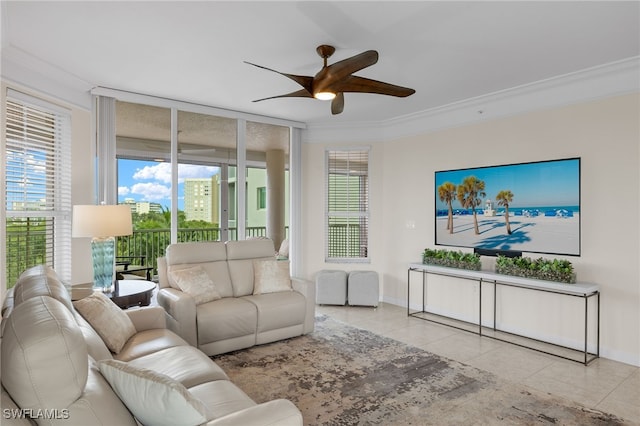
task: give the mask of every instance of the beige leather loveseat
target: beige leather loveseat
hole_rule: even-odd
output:
[[[265,425],[281,424],[302,425],[302,418],[298,409],[289,401],[279,399],[258,405],[230,381],[224,371],[208,357],[165,327],[165,315],[161,306],[122,311],[100,293],[72,303],[69,294],[52,269],[45,267],[35,267],[24,272],[3,307],[2,336],[1,344],[2,424],[136,425],[151,424]],[[115,332],[133,326],[127,339],[119,342],[105,332],[109,325],[92,326],[79,312],[88,317],[95,325],[104,320],[118,322]],[[103,309],[107,316],[94,316]],[[115,345],[116,353],[110,349]]]
[[[158,272],[159,282],[158,303],[166,309],[168,327],[209,356],[310,333],[314,330],[315,312],[315,286],[313,282],[289,277],[287,261],[276,260],[273,241],[269,239],[253,239],[240,241],[181,243],[168,245],[165,256],[158,259]],[[188,288],[189,284],[199,280],[205,282],[192,288]]]

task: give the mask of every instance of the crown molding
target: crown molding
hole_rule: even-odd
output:
[[[535,111],[582,103],[614,96],[640,92],[640,56],[634,57],[531,83],[457,102],[384,121],[321,125],[309,125],[303,133],[303,143],[348,142],[381,142],[454,128]]]
[[[11,46],[3,46],[1,55],[2,59],[1,77],[4,81],[17,84],[66,102],[70,104],[86,110],[91,110],[91,84],[72,74]]]

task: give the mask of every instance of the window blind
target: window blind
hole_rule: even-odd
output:
[[[70,134],[71,116],[69,111],[49,103],[9,89],[7,93],[5,131],[6,140],[5,157],[6,267],[6,287],[13,286],[20,273],[29,267],[40,264],[53,266],[63,280],[70,280],[71,238],[71,142]]]
[[[327,171],[326,192],[327,196],[326,205],[326,260],[347,262],[368,261],[369,255],[368,241],[369,215],[369,150],[352,150],[327,151],[326,157]]]

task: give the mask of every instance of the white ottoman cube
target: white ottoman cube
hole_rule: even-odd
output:
[[[339,305],[345,305],[347,300],[347,274],[345,271],[335,270],[320,270],[316,277],[316,304]]]
[[[348,304],[355,306],[372,306],[377,307],[379,302],[379,284],[377,271],[353,271],[349,273],[348,280]]]

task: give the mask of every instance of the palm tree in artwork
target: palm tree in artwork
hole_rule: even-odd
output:
[[[485,182],[474,176],[467,176],[457,188],[457,199],[464,208],[468,209],[472,209],[474,222],[475,234],[480,235],[477,218],[476,209],[482,202],[482,199],[487,195],[484,191],[485,187]]]
[[[509,205],[513,199],[513,193],[509,190],[502,190],[496,195],[497,204],[505,207],[505,215],[506,229],[508,234],[511,235],[512,233],[510,226],[509,219]]]
[[[448,208],[448,212],[447,229],[451,235],[453,232],[453,214],[452,203],[456,196],[456,185],[450,182],[446,182],[438,187],[438,193],[440,201],[446,202]]]

